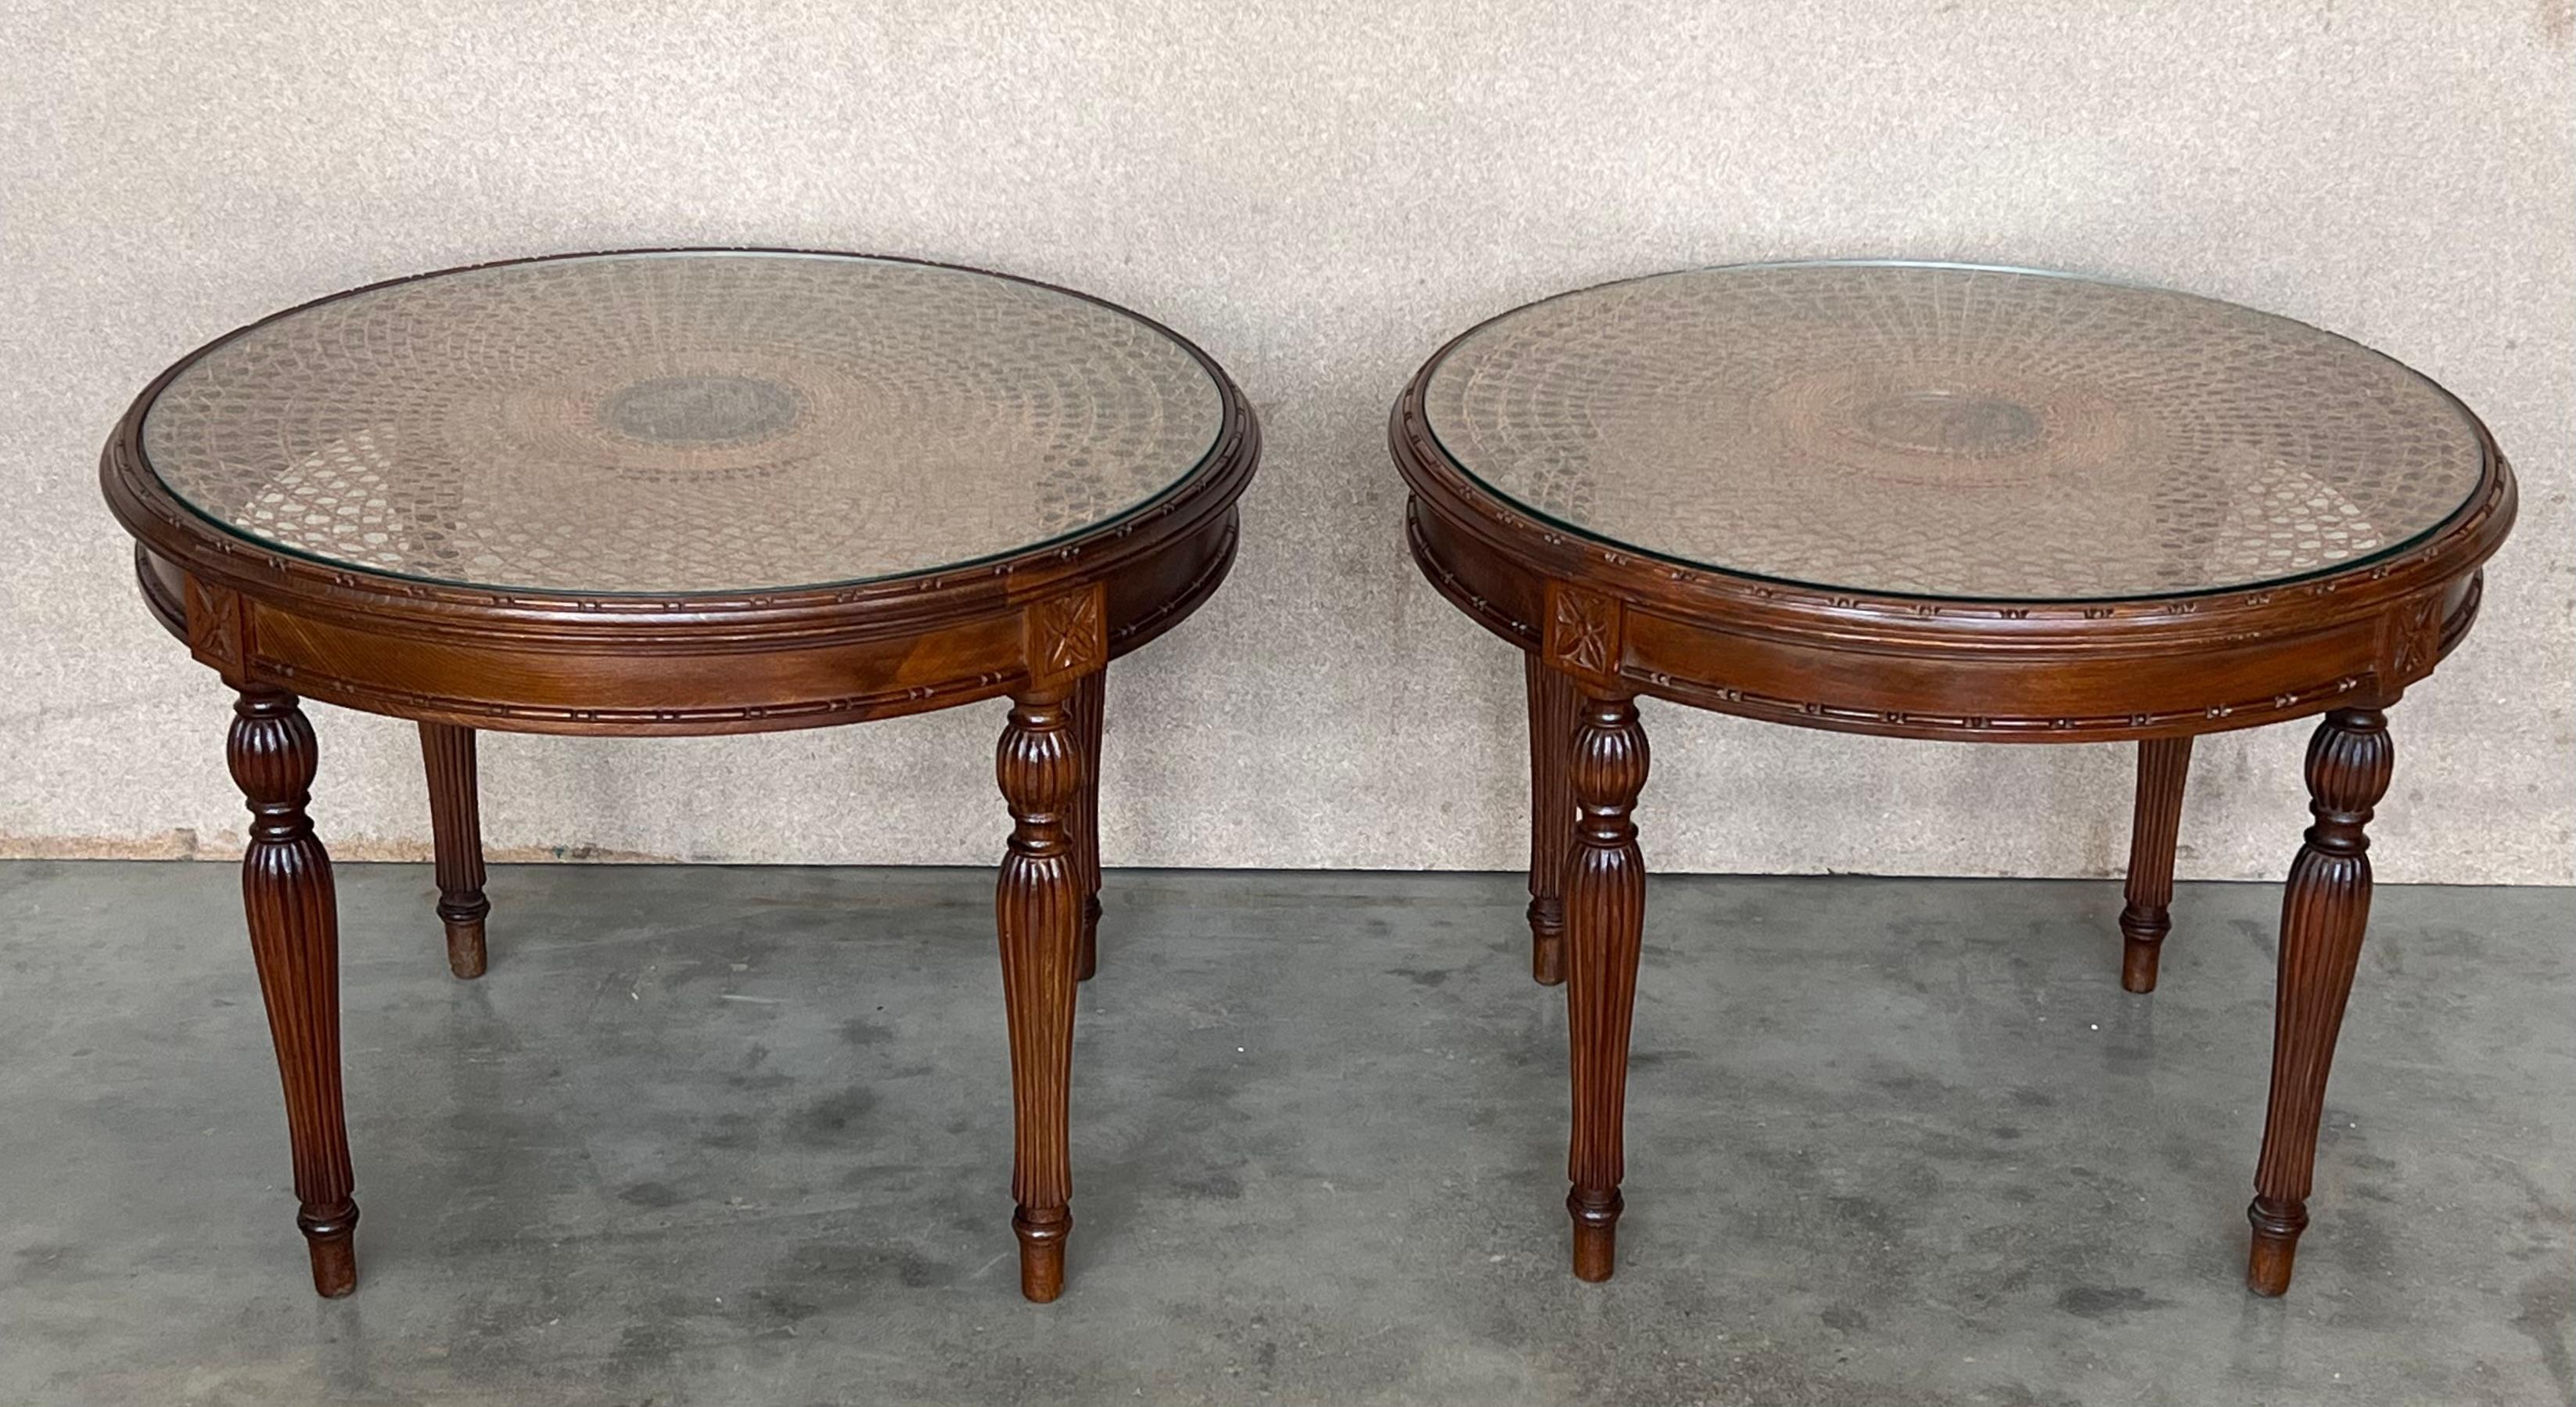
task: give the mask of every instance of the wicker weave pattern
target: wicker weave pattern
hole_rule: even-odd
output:
[[[1525,508],[1611,543],[1712,568],[1855,592],[2014,600],[2104,599],[2253,587],[2357,563],[2407,544],[2459,509],[2480,481],[2486,451],[2469,418],[2426,380],[2370,350],[2295,322],[2192,296],[2041,274],[1938,266],[1815,263],[1694,271],[1613,284],[1528,306],[1471,332],[1442,360],[1425,389],[1428,424],[1461,469]]]
[[[379,572],[488,587],[583,592],[715,592],[786,588],[914,574],[1025,548],[1106,522],[1185,479],[1212,447],[1223,412],[1216,384],[1170,336],[1116,310],[1039,287],[966,271],[846,256],[738,253],[589,256],[451,273],[325,302],[224,342],[173,378],[147,414],[143,447],[153,469],[179,496],[235,532],[310,556]]]

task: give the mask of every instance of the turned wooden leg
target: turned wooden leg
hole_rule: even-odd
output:
[[[997,885],[997,916],[1008,1019],[1015,1117],[1014,1228],[1020,1242],[1022,1293],[1033,1302],[1052,1301],[1062,1289],[1065,1242],[1071,1227],[1068,1128],[1072,1030],[1084,881],[1068,835],[1067,812],[1078,790],[1080,769],[1075,729],[1064,693],[1035,691],[1017,697],[997,751],[997,776],[1014,823]]]
[[[1575,722],[1577,691],[1572,678],[1546,666],[1535,651],[1525,655],[1532,782],[1528,920],[1532,936],[1532,975],[1542,985],[1558,985],[1565,980],[1563,944],[1565,925],[1562,892],[1566,861],[1574,836],[1574,805],[1566,772]]]
[[[293,693],[250,687],[240,692],[228,738],[228,764],[253,816],[241,874],[248,928],[281,1075],[287,1108],[299,1226],[307,1240],[315,1289],[326,1298],[348,1295],[355,1287],[353,1174],[343,1113],[335,894],[329,860],[306,811],[317,764],[316,738]]]
[[[1098,895],[1101,887],[1098,829],[1099,766],[1105,717],[1105,668],[1078,679],[1070,702],[1080,778],[1071,807],[1073,844],[1084,891],[1076,970],[1077,980],[1089,981],[1097,971],[1097,928],[1102,909]]]
[[[426,722],[419,725],[429,791],[437,885],[441,893],[436,909],[445,926],[448,957],[452,973],[458,978],[478,978],[486,969],[485,919],[490,907],[483,891],[485,876],[479,821],[475,731],[469,728]]]
[[[1648,775],[1648,746],[1631,698],[1594,696],[1586,691],[1570,741],[1568,770],[1576,816],[1564,887],[1573,1121],[1569,1165],[1574,1274],[1586,1281],[1607,1280],[1615,1267],[1615,1226],[1622,1210],[1624,1088],[1641,941],[1645,871],[1631,812]]]
[[[2119,919],[2124,939],[2122,986],[2132,993],[2148,993],[2155,989],[2161,943],[2171,928],[2169,918],[2180,817],[2193,739],[2187,737],[2141,740],[2125,907]]]
[[[2287,1290],[2298,1240],[2308,1221],[2306,1208],[2329,1069],[2366,928],[2372,885],[2365,828],[2390,782],[2394,750],[2380,709],[2352,708],[2329,712],[2310,741],[2305,770],[2314,821],[2289,872],[2280,934],[2274,1048],[2268,1114],[2249,1217],[2253,1230],[2247,1282],[2255,1293],[2272,1297]]]

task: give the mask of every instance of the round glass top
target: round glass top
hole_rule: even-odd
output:
[[[1137,317],[1065,292],[978,272],[858,256],[692,251],[581,256],[438,274],[326,300],[236,333],[186,364],[148,407],[141,439],[149,469],[183,501],[225,530],[308,557],[382,573],[480,587],[607,594],[772,591],[917,574],[1026,550],[1118,520],[1178,486],[1211,453],[1225,414],[1217,383],[1183,344]]]
[[[1494,493],[1583,537],[1692,566],[1859,594],[2044,601],[2129,598],[2245,588],[2341,570],[2405,548],[2463,507],[2487,469],[2482,439],[2469,414],[2431,382],[2384,356],[2301,323],[2190,295],[2028,271],[1890,262],[1742,266],[1661,275],[1570,293],[1507,313],[1467,333],[1436,362],[1422,391],[1428,427],[1456,466]]]

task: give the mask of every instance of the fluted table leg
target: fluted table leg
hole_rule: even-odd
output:
[[[1631,813],[1649,772],[1647,741],[1631,698],[1595,696],[1584,691],[1569,748],[1569,777],[1577,819],[1565,879],[1568,1004],[1573,1115],[1567,1205],[1573,1221],[1574,1274],[1587,1281],[1607,1280],[1614,1270],[1616,1225],[1622,1210],[1624,1085],[1641,942],[1645,870]]]
[[[436,878],[440,894],[436,910],[445,927],[448,958],[453,975],[460,978],[478,978],[487,968],[485,925],[490,906],[484,893],[485,873],[480,832],[475,731],[469,728],[422,721],[419,727],[430,799]]]
[[[248,687],[240,692],[228,740],[228,764],[252,815],[242,872],[246,918],[287,1105],[298,1227],[306,1237],[315,1289],[326,1298],[348,1295],[356,1286],[353,1234],[358,1217],[343,1106],[340,1052],[336,901],[329,859],[308,817],[309,789],[318,769],[316,738],[293,693]]]
[[[1084,880],[1069,838],[1066,813],[1078,789],[1080,769],[1075,731],[1064,693],[1034,691],[1017,696],[997,751],[997,776],[1014,824],[997,887],[997,917],[1009,1028],[1015,1123],[1013,1226],[1020,1242],[1022,1293],[1031,1301],[1050,1302],[1062,1291],[1066,1239],[1071,1228],[1068,1126],[1071,1049]]]
[[[2308,1223],[2307,1207],[2327,1078],[2365,932],[2372,888],[2366,827],[2390,782],[2394,750],[2380,709],[2352,708],[2328,712],[2312,738],[2304,767],[2314,819],[2288,877],[2280,936],[2275,1036],[2268,1114],[2256,1179],[2258,1191],[2247,1212],[2252,1229],[2248,1284],[2257,1295],[2280,1295],[2290,1283],[2298,1239]]]
[[[1099,771],[1105,716],[1105,668],[1079,678],[1070,701],[1080,777],[1072,807],[1072,839],[1084,890],[1076,969],[1078,980],[1089,981],[1097,972],[1097,928],[1102,909],[1099,897],[1101,878],[1099,843]]]
[[[2168,932],[2180,818],[2193,739],[2188,737],[2141,740],[2125,906],[2119,920],[2124,939],[2122,986],[2134,994],[2154,991],[2161,945]]]
[[[1563,942],[1565,927],[1563,893],[1565,866],[1574,833],[1574,811],[1567,771],[1577,698],[1576,686],[1570,677],[1546,666],[1535,650],[1525,656],[1531,767],[1531,822],[1528,920],[1532,935],[1532,974],[1541,985],[1559,985],[1565,980]]]

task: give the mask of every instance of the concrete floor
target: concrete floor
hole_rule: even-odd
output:
[[[2576,1403],[2576,957],[2566,890],[2384,889],[2338,1065],[2298,1285],[2284,1302],[2242,1291],[2243,1217],[2263,1110],[2276,892],[2267,886],[2185,885],[2158,995],[2117,987],[2114,884],[1674,877],[1653,882],[1637,1028],[1621,1275],[1587,1287],[1565,1273],[1562,1006],[1528,981],[1517,877],[1113,872],[1101,975],[1082,999],[1075,1094],[1076,1231],[1068,1295],[1050,1308],[1018,1301],[1007,1220],[1008,1097],[987,875],[970,871],[514,867],[495,872],[492,973],[474,984],[447,978],[422,866],[342,868],[349,1105],[362,1208],[360,1293],[315,1301],[293,1227],[281,1107],[227,865],[0,864],[0,1404],[1093,1402],[2107,1404]]]

